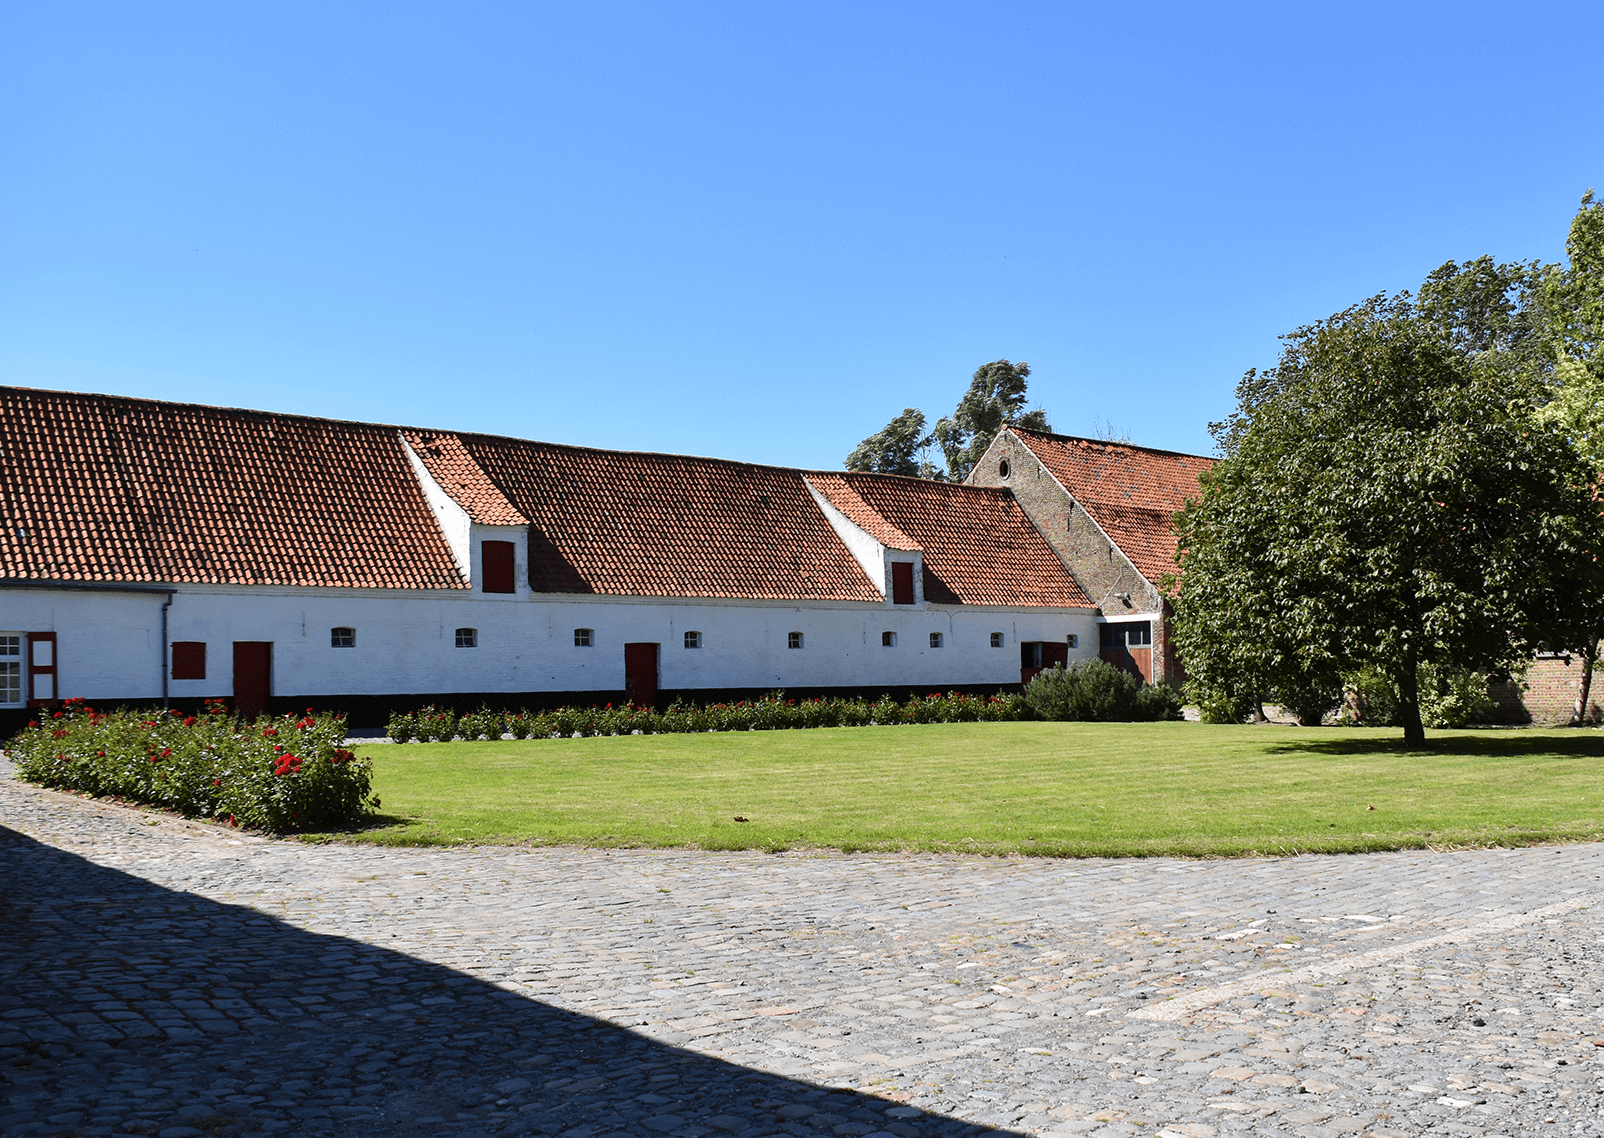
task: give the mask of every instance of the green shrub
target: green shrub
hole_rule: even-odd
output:
[[[369,803],[372,764],[344,749],[345,718],[328,714],[238,720],[217,700],[199,716],[139,708],[100,713],[79,700],[70,700],[62,709],[29,724],[7,747],[22,778],[39,784],[154,804],[191,817],[203,817],[275,832],[348,825],[359,820]]]
[[[888,694],[871,703],[863,698],[794,700],[777,690],[757,700],[699,706],[676,701],[663,712],[631,705],[580,708],[564,707],[542,712],[499,712],[487,708],[459,717],[452,711],[429,706],[410,713],[395,713],[389,717],[387,734],[394,742],[496,739],[510,733],[515,739],[613,735],[792,729],[928,723],[1013,721],[1024,717],[1024,701],[1019,694],[1004,693],[982,698],[955,692],[915,697],[901,705]]]
[[[1136,721],[1146,722],[1173,721],[1182,719],[1182,700],[1179,692],[1168,683],[1147,684],[1139,689],[1133,701],[1131,718]]]
[[[1119,721],[1132,719],[1135,700],[1141,685],[1140,679],[1100,659],[1076,661],[1067,667],[1056,665],[1037,674],[1024,689],[1024,702],[1037,717],[1047,720],[1066,721]]]

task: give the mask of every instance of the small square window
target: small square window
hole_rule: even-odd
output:
[[[882,634],[882,646],[889,647],[895,647],[896,643],[896,633],[892,631],[884,631]]]
[[[990,646],[993,648],[1000,648],[1004,646],[1004,633],[1000,632],[994,632],[990,634]]]
[[[788,649],[802,649],[804,641],[803,633],[799,631],[793,631],[788,633]]]
[[[932,648],[941,648],[943,645],[943,634],[939,632],[933,632],[929,634],[929,646]]]
[[[592,647],[593,630],[586,628],[574,629],[574,643],[576,647]]]
[[[687,649],[699,649],[702,645],[702,634],[698,631],[688,631],[684,633],[684,647]]]
[[[1078,634],[1069,634],[1067,637],[1067,646],[1072,649],[1078,647]]]
[[[331,631],[331,648],[354,648],[355,634],[354,629],[349,627],[333,627]]]
[[[477,648],[477,630],[473,628],[457,628],[455,632],[455,648]]]

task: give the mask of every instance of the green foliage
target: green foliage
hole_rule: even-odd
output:
[[[1029,365],[1004,359],[985,364],[975,371],[969,388],[951,417],[940,418],[933,430],[926,432],[926,416],[916,408],[907,408],[880,431],[862,441],[845,460],[848,470],[916,476],[934,480],[961,482],[1004,426],[1013,425],[1044,432],[1051,431],[1044,409],[1026,409]],[[947,466],[943,472],[923,455],[932,442],[939,444]]]
[[[947,480],[962,482],[1002,428],[1014,424],[1036,431],[1051,431],[1043,409],[1025,410],[1030,365],[1022,361],[1018,365],[1003,359],[983,365],[974,373],[970,386],[952,416],[937,421],[933,434],[945,457]]]
[[[1421,719],[1425,727],[1436,728],[1458,728],[1487,721],[1496,707],[1488,693],[1489,679],[1487,673],[1423,663],[1417,672]],[[1367,726],[1402,726],[1400,692],[1394,680],[1378,669],[1368,667],[1349,677],[1349,699],[1342,718],[1345,723]]]
[[[275,832],[347,826],[361,819],[369,799],[371,762],[344,750],[345,724],[342,716],[324,714],[237,720],[217,701],[198,717],[146,709],[99,712],[78,700],[70,700],[57,712],[33,722],[7,745],[22,778],[43,785],[157,805],[182,814]]]
[[[921,462],[921,452],[930,444],[932,436],[925,428],[926,420],[923,412],[911,407],[906,409],[879,432],[863,440],[846,458],[845,468],[852,471],[902,475],[911,477],[930,476]]]
[[[1211,725],[1242,724],[1253,714],[1256,705],[1250,694],[1240,689],[1228,687],[1210,681],[1195,673],[1190,673],[1183,687],[1184,700],[1199,707],[1200,722]]]
[[[430,706],[411,712],[398,712],[390,716],[387,734],[395,743],[498,740],[509,734],[516,739],[532,739],[794,729],[963,722],[996,722],[1018,720],[1024,711],[1021,696],[1009,692],[981,698],[954,691],[946,694],[934,693],[899,704],[887,693],[874,702],[863,699],[787,699],[782,691],[770,693],[759,700],[703,705],[676,702],[662,712],[631,705],[580,708],[566,707],[544,711],[498,711],[487,708],[462,716]]]
[[[1202,687],[1229,692],[1328,691],[1345,676],[1369,666],[1382,670],[1397,684],[1406,739],[1420,742],[1415,674],[1422,663],[1490,671],[1509,666],[1539,641],[1571,644],[1580,634],[1573,600],[1582,590],[1600,591],[1601,518],[1589,486],[1589,472],[1563,434],[1533,421],[1498,370],[1479,367],[1405,297],[1378,297],[1290,335],[1272,381],[1251,384],[1236,415],[1219,428],[1226,455],[1203,480],[1202,495],[1177,518],[1183,574],[1174,596],[1176,648]]]
[[[1024,689],[1024,702],[1039,719],[1057,721],[1152,721],[1180,719],[1180,697],[1167,685],[1143,685],[1139,678],[1100,659],[1094,658],[1044,670],[1036,675]]]

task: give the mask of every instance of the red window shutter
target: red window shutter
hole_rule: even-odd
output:
[[[171,678],[175,680],[200,680],[206,678],[206,642],[175,642],[171,644],[172,658],[172,667]]]
[[[482,541],[481,546],[482,591],[486,593],[515,593],[515,544],[507,541]]]
[[[893,604],[910,605],[915,603],[913,575],[914,564],[906,562],[893,562],[892,567],[892,582]]]

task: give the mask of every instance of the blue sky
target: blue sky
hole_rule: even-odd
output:
[[[1060,431],[1089,435],[1107,423],[1147,445],[1208,452],[1207,422],[1227,412],[1240,373],[1275,361],[1278,335],[1379,291],[1410,287],[1447,258],[1560,259],[1566,227],[1587,187],[1604,188],[1604,118],[1598,99],[1604,5],[1292,5],[854,4],[206,3],[52,3],[0,5],[0,383],[124,394],[828,468],[906,405],[948,413],[977,365],[1000,356],[1033,364],[1032,392]]]

